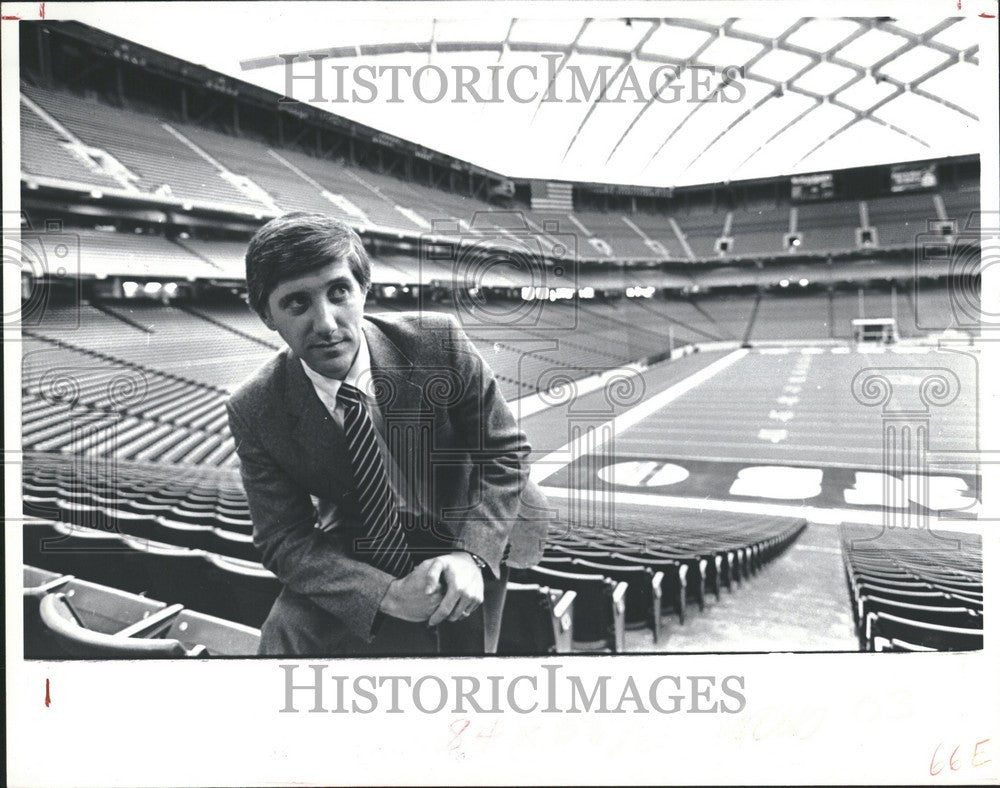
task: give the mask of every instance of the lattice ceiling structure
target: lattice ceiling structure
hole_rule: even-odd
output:
[[[308,74],[307,53],[344,67],[348,76],[359,66],[437,66],[451,76],[459,65],[485,72],[496,66],[505,77],[518,66],[535,66],[541,95],[531,102],[455,103],[453,87],[442,102],[422,103],[416,99],[411,79],[401,78],[396,103],[382,78],[377,101],[315,104],[333,112],[510,176],[662,186],[681,186],[978,152],[978,25],[971,18],[729,19],[515,19],[491,17],[482,19],[434,19],[370,22],[340,19],[333,25],[318,23],[306,30],[292,19],[272,19],[259,34],[235,35],[226,52],[191,59],[280,93],[286,93],[283,55],[302,54],[294,74]],[[193,54],[179,38],[101,24],[108,30],[182,57]],[[700,95],[732,98],[740,94],[723,72],[730,65],[742,68],[740,100],[690,101],[695,77]],[[582,79],[592,84],[603,71],[608,81],[585,100]],[[544,101],[544,95],[571,96],[575,81],[577,101]],[[309,99],[307,86],[292,95]]]

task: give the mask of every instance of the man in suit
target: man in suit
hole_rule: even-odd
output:
[[[230,396],[227,408],[253,522],[254,543],[284,587],[262,628],[261,654],[274,655],[490,653],[497,649],[508,567],[528,567],[539,560],[546,531],[544,497],[528,477],[529,446],[498,389],[495,378],[455,320],[443,315],[408,313],[367,317],[364,312],[371,265],[359,237],[346,225],[325,215],[294,213],[270,221],[253,236],[245,256],[250,307],[289,345]]]

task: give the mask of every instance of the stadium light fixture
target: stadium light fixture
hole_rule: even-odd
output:
[[[163,290],[167,295],[172,296],[177,293],[178,287],[177,283],[171,282],[163,285]]]
[[[139,288],[138,282],[130,281],[124,281],[122,285],[123,292],[126,298],[131,298],[135,296]]]
[[[809,279],[807,278],[802,278],[799,280],[799,284],[801,287],[805,287],[809,285]]]
[[[578,297],[586,299],[591,299],[595,297],[595,291],[593,287],[583,287],[578,292]]]
[[[90,196],[95,199],[101,199],[103,196],[103,192],[99,189],[92,189],[90,192]]]
[[[787,288],[791,282],[787,279],[781,279],[779,282],[779,286],[783,288]]]
[[[153,295],[159,293],[162,288],[162,286],[160,282],[151,281],[146,283],[143,287],[144,292],[149,295]]]

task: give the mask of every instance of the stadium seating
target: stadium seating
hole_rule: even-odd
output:
[[[93,629],[85,624],[76,604],[61,591],[45,596],[40,603],[40,616],[49,633],[62,650],[62,656],[93,659],[104,659],[175,658],[200,655],[201,650],[189,651],[176,640],[148,639],[133,639],[121,634],[124,626],[112,633]],[[109,593],[109,598],[101,601],[111,605],[122,601]],[[175,615],[178,610],[163,607],[163,611]],[[163,602],[148,604],[162,606]],[[112,607],[107,612],[116,612]]]
[[[572,650],[574,605],[576,595],[575,591],[559,591],[538,585],[509,582],[507,586],[506,598],[501,625],[498,653],[507,656],[527,656],[570,652]]]
[[[69,92],[22,84],[22,92],[59,121],[87,147],[108,153],[128,171],[130,190],[199,203],[214,203],[238,210],[264,213],[266,205],[241,193],[212,162],[199,155],[151,115],[119,108],[84,98]]]
[[[70,576],[25,565],[23,571],[24,653],[26,658],[51,658],[61,654],[61,650],[42,622],[39,610],[40,601],[48,593],[59,589],[72,579]]]
[[[887,641],[898,640],[916,647],[943,650],[982,649],[983,596],[981,540],[973,534],[949,533],[941,536],[921,529],[889,529],[875,535],[856,526],[843,529],[842,538],[845,572],[855,614],[855,623],[862,648],[869,651],[887,649]]]
[[[617,582],[625,583],[627,588],[625,602],[626,627],[633,629],[648,627],[652,630],[654,642],[659,642],[661,636],[662,624],[661,618],[663,573],[653,571],[646,566],[598,563],[580,558],[570,560],[567,565],[548,563],[543,559],[541,566],[581,574],[591,574],[609,578]]]
[[[575,650],[589,651],[602,650],[619,653],[625,650],[625,598],[627,584],[599,575],[565,572],[537,567],[525,570],[512,570],[511,577],[514,582],[532,583],[565,591],[573,591],[576,595],[573,607],[573,645]]]

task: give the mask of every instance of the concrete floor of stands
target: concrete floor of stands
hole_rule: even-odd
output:
[[[810,523],[791,547],[731,592],[723,588],[719,601],[709,593],[704,612],[689,604],[687,620],[681,626],[675,617],[664,617],[664,630],[659,643],[653,643],[651,629],[626,631],[626,650],[630,652],[659,652],[682,653],[700,652],[859,651],[853,624],[843,566],[838,526]]]

